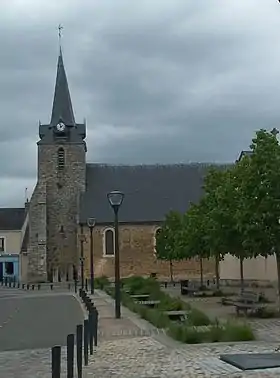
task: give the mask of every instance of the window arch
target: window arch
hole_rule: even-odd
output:
[[[156,258],[156,238],[157,234],[161,231],[161,227],[157,227],[154,232],[153,239],[154,255]]]
[[[58,149],[57,156],[57,160],[58,170],[63,170],[65,166],[65,152],[63,148],[62,147]]]
[[[115,243],[114,236],[115,238],[114,229],[110,228],[108,228],[104,231],[103,238],[103,255],[107,257],[114,256],[115,254]]]

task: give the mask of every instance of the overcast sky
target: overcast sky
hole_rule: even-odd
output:
[[[30,196],[36,180],[38,122],[47,123],[50,118],[58,51],[58,24],[63,23],[63,54],[77,122],[87,119],[88,162],[143,164],[151,163],[206,162],[230,162],[235,160],[241,150],[247,148],[256,129],[278,127],[280,122],[280,3],[276,0],[49,0],[0,0],[0,206],[23,206],[26,186]]]

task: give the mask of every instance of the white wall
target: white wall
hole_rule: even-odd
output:
[[[259,257],[252,259],[246,259],[244,262],[244,278],[252,280],[262,280],[277,281],[277,269],[275,256],[270,256],[267,258]],[[226,255],[223,261],[220,262],[220,279],[240,279],[240,263],[238,259],[230,255]]]

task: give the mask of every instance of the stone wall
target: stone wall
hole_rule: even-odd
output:
[[[39,182],[46,182],[47,194],[46,198],[47,208],[47,257],[48,273],[56,279],[59,269],[62,279],[69,273],[69,279],[72,279],[73,273],[73,265],[77,266],[79,262],[78,258],[77,241],[77,227],[78,199],[79,193],[85,189],[85,171],[86,167],[85,158],[85,147],[84,143],[76,144],[66,143],[47,145],[39,145],[38,152],[38,178]],[[65,155],[65,162],[63,170],[58,168],[58,150],[63,148]]]
[[[120,226],[119,234],[120,240],[120,256],[121,276],[124,277],[132,275],[148,275],[156,272],[159,278],[169,278],[169,263],[157,260],[154,253],[155,241],[154,236],[158,226],[152,226],[148,225],[144,226],[130,225],[132,226]],[[105,275],[109,277],[114,277],[114,257],[105,257],[103,252],[104,242],[104,232],[107,227],[95,226],[93,234],[94,258],[94,268],[96,276],[100,276]],[[200,271],[199,261],[195,259],[187,261],[175,262],[173,268],[174,274],[174,278],[179,279],[189,277],[199,277]],[[90,234],[88,229],[85,225],[84,232],[86,236],[86,241],[84,244],[85,268],[85,276],[90,278]],[[214,277],[214,264],[212,261],[204,260],[204,271],[206,277]]]
[[[47,281],[47,250],[46,246],[47,232],[46,234],[47,226],[46,195],[46,185],[42,182],[37,184],[30,201],[29,210],[29,241],[27,251],[28,260],[27,269],[27,279],[29,282],[42,281]]]

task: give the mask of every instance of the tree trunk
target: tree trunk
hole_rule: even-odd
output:
[[[220,255],[217,255],[215,258],[215,267],[216,283],[216,289],[219,290],[220,288],[220,278],[219,269]]]
[[[276,254],[276,259],[277,267],[278,283],[278,310],[280,313],[280,256],[277,252]]]
[[[203,260],[204,259],[200,258],[200,285],[202,289],[203,286]]]
[[[170,275],[171,283],[173,283],[173,265],[172,260],[169,261],[170,267]]]
[[[241,289],[241,293],[245,292],[244,291],[244,266],[243,267],[244,258],[240,258],[240,279]]]

